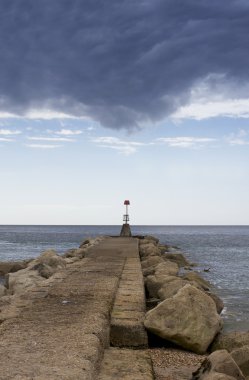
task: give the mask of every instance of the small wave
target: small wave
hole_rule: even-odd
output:
[[[17,245],[16,243],[5,241],[0,241],[0,245],[9,246],[14,245],[12,246]]]
[[[224,307],[221,313],[221,315],[223,315],[227,314],[227,307]]]

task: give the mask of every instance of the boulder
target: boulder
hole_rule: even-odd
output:
[[[150,275],[154,275],[155,271],[155,269],[158,264],[154,264],[156,265],[153,265],[147,268],[143,269],[142,268],[143,276],[146,277]]]
[[[80,244],[79,248],[87,248],[97,244],[104,239],[106,238],[103,236],[99,236],[95,238],[89,238],[85,240]]]
[[[38,264],[43,264],[48,266],[54,269],[55,270],[60,269],[65,267],[65,262],[63,258],[56,253],[56,251],[52,250],[48,250],[44,252],[38,257],[38,258],[29,263],[28,267],[32,269],[35,266]]]
[[[76,257],[80,258],[84,258],[86,253],[86,248],[78,248],[74,249],[71,249],[65,252],[66,253],[62,256],[68,258]]]
[[[80,260],[80,258],[76,257],[67,257],[69,258],[65,258],[66,265],[67,264],[71,264],[75,262]]]
[[[178,264],[179,268],[180,267],[190,266],[190,262],[186,259],[182,253],[165,253],[163,256],[165,259],[170,260]]]
[[[26,268],[28,264],[28,261],[21,261],[19,262],[15,261],[11,261],[9,262],[0,262],[0,276],[3,276],[7,274],[8,273],[13,273]]]
[[[249,345],[248,345],[240,348],[238,348],[232,351],[231,354],[232,357],[241,370],[244,376],[249,376]]]
[[[190,284],[195,287],[202,291],[204,291],[208,296],[212,298],[216,305],[216,310],[219,315],[222,311],[224,307],[223,301],[216,295],[210,292],[205,292],[198,284],[193,281],[194,282],[189,282],[178,277],[177,277],[172,281],[168,283],[168,282],[162,285],[162,286],[158,291],[158,297],[162,300],[164,300],[171,297],[176,294],[179,290],[187,284]]]
[[[139,241],[139,245],[140,247],[147,244],[154,244],[152,245],[157,246],[157,243],[155,241],[144,238],[145,239],[140,239]]]
[[[161,300],[164,300],[168,298],[172,297],[182,288],[186,285],[188,284],[188,282],[179,278],[176,277],[174,280],[163,284],[161,288],[158,291],[158,295]]]
[[[7,290],[4,285],[0,284],[0,297],[2,297],[6,295]]]
[[[154,275],[155,273],[159,274],[172,275],[174,276],[178,274],[179,270],[179,267],[174,263],[167,260],[165,261],[163,260],[162,262],[160,261],[154,265],[151,266],[144,269],[143,270],[143,274],[145,277],[149,275]]]
[[[75,253],[75,252],[77,249],[78,248],[74,248],[67,250],[62,256],[65,258],[70,258],[74,257]]]
[[[90,239],[88,239],[84,240],[80,245],[79,248],[81,248],[85,247],[85,246],[90,244],[91,240],[90,242]]]
[[[150,241],[152,241],[156,244],[160,243],[159,242],[159,239],[151,235],[145,235],[144,239],[146,239]]]
[[[148,292],[149,297],[152,298],[158,298],[159,296],[159,294],[158,293],[161,288],[165,284],[169,281],[178,277],[172,276],[171,276],[163,274],[152,275],[148,276],[147,277],[145,281],[145,286]]]
[[[177,264],[172,262],[168,260],[166,260],[163,262],[158,264],[155,268],[155,274],[165,274],[175,276],[178,274],[179,270],[179,268]]]
[[[204,280],[198,273],[193,271],[193,272],[188,273],[183,276],[182,278],[191,282],[192,281],[194,281],[200,285],[203,289],[208,291],[210,289],[211,285],[208,281]]]
[[[35,270],[31,270],[30,268],[26,268],[17,272],[8,274],[6,278],[7,282],[7,287],[9,290],[10,294],[19,294],[19,295],[24,293],[30,288],[34,286],[39,286],[41,283],[42,279],[38,272]]]
[[[140,256],[143,258],[151,256],[161,256],[161,252],[159,248],[156,247],[153,243],[149,243],[149,244],[142,245],[139,250]]]
[[[18,271],[14,273],[9,273],[6,278],[7,280],[7,287],[11,294],[22,294],[26,292],[29,288],[40,285],[43,278],[48,278],[54,274],[57,271],[65,267],[66,264],[63,258],[57,254],[54,250],[48,250],[41,254],[38,258],[34,260],[29,263],[27,268]]]
[[[36,259],[31,262],[28,266],[30,270],[34,270],[38,272],[41,277],[48,278],[52,276],[57,270],[64,268],[66,264],[63,258],[57,254],[54,250],[48,250],[43,253]]]
[[[161,256],[161,252],[156,248],[152,249],[154,250],[150,249],[144,251],[140,251],[140,256],[142,260],[146,260],[145,259],[150,257],[153,256]]]
[[[32,269],[37,271],[41,277],[48,279],[48,278],[52,276],[55,272],[54,268],[51,267],[46,264],[42,263],[38,263],[32,267]]]
[[[225,350],[220,350],[214,352],[206,358],[197,371],[193,373],[192,380],[196,380],[219,379],[225,379],[230,378],[240,380],[245,380],[245,379],[241,371],[235,362],[230,354]],[[221,374],[227,377],[219,377],[215,374]]]
[[[164,262],[164,261],[161,257],[155,256],[151,256],[153,257],[146,258],[146,260],[141,261],[142,270],[143,269],[145,269],[158,264]]]
[[[211,292],[207,291],[206,294],[212,298],[216,305],[217,313],[220,314],[221,314],[221,313],[224,308],[224,304],[222,300],[215,294]]]
[[[167,245],[165,245],[159,244],[158,247],[163,255],[164,254],[166,253],[164,252],[167,252],[169,248]]]
[[[221,333],[217,336],[212,345],[210,348],[211,352],[222,349],[228,350],[226,351],[231,352],[236,349],[244,346],[249,345],[249,332],[230,332],[228,333]]]
[[[196,288],[190,285],[186,285],[172,297],[167,299],[146,314],[144,323],[146,328],[151,332],[159,336],[184,348],[199,354],[204,354],[216,335],[222,329],[222,323],[221,319],[217,313],[215,304],[213,300],[203,292]]]

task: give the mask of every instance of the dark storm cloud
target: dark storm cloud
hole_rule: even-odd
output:
[[[225,74],[225,79],[239,85],[249,80],[249,5],[247,0],[136,0],[104,0],[0,0],[0,109],[21,114],[33,107],[46,107],[70,113],[77,116],[88,115],[106,126],[114,128],[131,128],[149,120],[157,120],[169,114],[186,101],[191,87],[199,80],[212,73]]]

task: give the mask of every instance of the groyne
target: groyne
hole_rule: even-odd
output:
[[[47,251],[34,260],[5,268],[6,281],[5,286],[0,286],[0,344],[1,350],[0,379],[35,379],[39,380],[54,379],[112,380],[116,379],[133,380],[170,379],[201,379],[214,373],[220,373],[231,378],[243,379],[247,376],[245,359],[241,365],[242,353],[246,352],[248,333],[240,337],[241,345],[231,344],[229,349],[224,346],[227,337],[221,334],[222,322],[219,315],[222,309],[222,302],[212,291],[212,286],[194,271],[192,266],[181,253],[161,244],[155,237],[103,237],[85,241],[79,248],[69,250],[61,257],[53,251]],[[171,353],[171,361],[164,366],[159,365],[154,350],[162,356]],[[187,360],[179,366],[176,358],[184,358],[188,351],[194,352],[195,358],[186,366]],[[223,373],[217,364],[224,360],[229,363],[230,373]],[[160,349],[149,347],[153,337],[160,340]],[[213,356],[206,357],[211,344],[213,344]],[[240,370],[238,365],[243,369],[244,376]]]

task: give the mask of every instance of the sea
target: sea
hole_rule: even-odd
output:
[[[202,276],[212,283],[214,287],[213,291],[223,299],[225,306],[222,316],[224,323],[224,331],[249,331],[249,281],[248,277],[249,269],[249,226],[150,226],[131,226],[132,235],[152,235],[159,238],[161,243],[178,247],[190,261],[198,264],[195,268]],[[119,235],[122,226],[42,226],[0,225],[0,261],[13,261],[34,258],[47,249],[54,249],[60,254],[69,249],[78,247],[83,240],[90,237],[96,237],[102,235]]]

